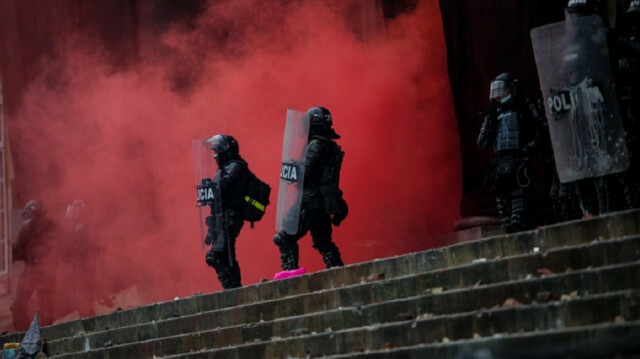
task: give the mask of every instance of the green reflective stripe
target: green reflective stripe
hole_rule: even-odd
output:
[[[245,196],[245,201],[257,208],[259,210],[263,212],[265,211],[265,205],[264,205],[252,198],[248,196]]]

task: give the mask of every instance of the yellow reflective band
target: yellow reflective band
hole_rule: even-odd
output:
[[[263,212],[265,211],[265,205],[264,205],[248,196],[245,196],[245,201],[257,208],[259,210]]]

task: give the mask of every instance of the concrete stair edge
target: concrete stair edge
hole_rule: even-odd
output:
[[[640,321],[635,321],[624,323],[606,323],[583,327],[532,333],[515,333],[487,338],[469,339],[443,343],[421,344],[409,347],[381,349],[372,351],[324,356],[323,359],[345,359],[350,358],[357,359],[368,358],[383,359],[406,358],[427,358],[431,357],[447,359],[476,358],[569,358],[577,357],[592,358],[637,358],[640,351]],[[193,356],[188,359],[208,358],[205,356],[199,357]]]
[[[549,330],[566,328],[610,322],[614,322],[615,314],[627,321],[634,320],[640,320],[640,311],[638,311],[638,290],[624,290],[611,293],[600,294],[568,300],[559,300],[531,305],[523,305],[445,314],[432,316],[426,313],[409,320],[396,320],[380,323],[365,323],[359,326],[347,328],[331,328],[331,333],[336,336],[343,335],[344,338],[338,342],[347,342],[346,337],[354,332],[363,331],[370,333],[380,329],[383,333],[396,332],[400,333],[410,331],[433,331],[438,328],[439,336],[427,338],[423,337],[413,339],[422,342],[429,340],[434,342],[444,338],[452,340],[469,339],[475,334],[479,334],[484,337],[496,334],[493,324],[503,325],[500,332],[508,333],[510,330],[519,331],[533,318],[543,318],[536,321],[537,327],[529,330]],[[586,320],[571,320],[588,304],[601,306],[607,306],[612,309],[605,315],[591,316]],[[222,343],[217,349],[232,349],[251,342],[269,345],[270,341],[288,340],[275,335],[269,338],[243,339],[243,343],[235,344]],[[290,335],[288,338],[306,340],[301,336],[323,334],[310,330],[306,333],[299,330],[297,335]],[[176,341],[192,343],[195,340],[187,340],[189,336],[206,336],[208,332],[185,334]],[[459,330],[462,327],[472,327],[476,330],[472,333]],[[466,337],[456,337],[451,334],[455,331],[465,333]],[[494,328],[494,332],[483,332],[480,326],[487,328]],[[372,336],[370,346],[380,341]],[[214,337],[211,342],[216,344],[215,334],[211,333]],[[554,312],[555,316],[547,314],[550,310]],[[347,347],[336,350],[345,351]],[[613,307],[619,301],[619,307]],[[514,326],[509,329],[503,326]],[[510,320],[511,316],[517,319]],[[620,311],[614,310],[620,307]]]
[[[534,298],[533,294],[525,294],[528,292],[534,292],[541,289],[547,289],[544,284],[549,285],[555,283],[555,288],[567,288],[567,284],[561,281],[569,277],[578,278],[581,282],[592,283],[594,277],[599,276],[605,279],[598,284],[605,285],[610,285],[617,278],[628,271],[626,264],[608,266],[605,268],[590,268],[583,271],[579,271],[568,273],[563,273],[529,280],[525,279],[513,282],[505,282],[489,285],[471,288],[456,289],[425,297],[427,298],[431,297],[431,304],[439,300],[444,303],[455,303],[450,297],[455,296],[460,296],[466,299],[465,308],[478,308],[486,310],[500,304],[507,298],[514,298],[522,303],[526,303],[527,298]],[[614,290],[620,290],[640,287],[640,277],[636,276],[635,281],[627,288],[604,288],[599,291],[594,288],[589,289],[586,294],[604,292]],[[494,292],[495,288],[501,289],[508,294],[503,294],[499,302],[493,301],[496,296]],[[455,310],[451,309],[441,309],[440,312],[454,312],[460,308]],[[479,298],[488,298],[484,304],[480,304]],[[426,307],[433,307],[433,305],[419,303],[418,305]],[[513,292],[520,292],[524,293],[521,298]],[[640,262],[636,262],[635,267],[640,269]],[[578,295],[584,295],[585,293],[578,293]]]
[[[199,349],[201,353],[211,354],[215,357],[238,358],[261,357],[266,358],[287,357],[321,357],[333,355],[337,353],[347,353],[370,350],[379,350],[385,347],[404,347],[424,343],[438,343],[462,340],[468,340],[472,338],[451,338],[450,333],[464,325],[458,322],[453,325],[449,324],[460,319],[473,322],[463,324],[470,325],[477,321],[485,321],[490,312],[485,312],[483,316],[479,316],[475,313],[461,313],[435,318],[429,318],[370,325],[344,330],[304,335],[299,337],[273,338],[271,340],[213,349]],[[491,336],[509,336],[517,333],[522,335],[543,332],[557,332],[567,330],[581,330],[581,328],[604,325],[615,325],[613,318],[595,323],[586,323],[576,326],[553,327],[527,332],[518,332],[521,322],[528,319],[514,320],[514,332],[496,333]],[[515,307],[494,310],[505,316],[514,316],[521,308]],[[640,314],[637,310],[638,303],[635,303],[635,314],[628,323],[634,323],[640,327]],[[161,358],[191,358],[184,352],[180,354],[157,356]],[[534,312],[543,312],[545,308],[533,308],[527,308]],[[404,334],[409,333],[404,337],[397,337],[396,333]],[[574,303],[570,301],[562,305],[569,306]],[[395,343],[390,338],[397,339]],[[555,306],[554,302],[548,306]]]
[[[273,297],[282,297],[302,292],[321,290],[327,287],[333,288],[362,281],[364,277],[383,272],[392,276],[402,272],[397,267],[407,268],[406,273],[418,273],[426,268],[438,268],[450,267],[454,263],[468,262],[481,258],[504,257],[537,249],[543,251],[563,246],[606,238],[617,237],[640,233],[640,210],[629,210],[608,215],[547,226],[531,231],[500,235],[471,242],[463,242],[446,247],[433,249],[348,265],[344,267],[328,269],[285,280],[286,285],[276,281],[254,284],[237,289],[206,294],[198,294],[175,301],[162,302],[63,323],[43,328],[62,331],[67,336],[77,333],[94,331],[100,328],[110,328],[140,322],[140,313],[155,312],[155,321],[163,318],[179,316],[233,305],[264,300]]]
[[[484,279],[483,284],[498,283],[505,280],[513,280],[517,277],[523,278],[527,276],[536,277],[535,269],[542,267],[553,267],[545,264],[545,260],[553,257],[553,253],[561,257],[569,256],[567,252],[573,253],[578,250],[593,250],[594,244],[584,244],[575,246],[559,248],[546,253],[529,253],[511,257],[496,259],[492,261],[471,263],[448,269],[442,276],[448,278],[452,277],[454,273],[459,272],[456,276],[460,278],[458,286],[441,283],[443,288],[449,290],[473,285],[476,281],[474,275]],[[232,314],[232,310],[245,310],[247,306],[262,307],[272,306],[280,302],[290,300],[297,297],[312,297],[334,289],[328,289],[324,291],[300,294],[296,296],[234,307],[215,310],[227,313],[232,317],[237,317]],[[603,247],[607,248],[611,247],[616,248],[618,244],[623,243],[637,242],[636,246],[640,245],[640,236],[634,236],[623,239],[606,241],[595,244],[596,248]],[[165,327],[161,322],[188,321],[204,313],[203,312],[193,314],[153,322],[156,334],[166,332],[159,327]],[[119,337],[118,331],[126,332],[129,327],[122,327],[101,331],[89,333],[81,333],[77,334],[83,338],[104,337],[106,333],[111,333],[115,337]],[[388,286],[385,282],[390,281],[398,283],[407,280],[411,276],[407,276],[384,280],[378,283]],[[481,276],[485,274],[495,276],[497,272],[509,275],[505,277],[500,277],[493,279]],[[417,282],[420,276],[429,276],[438,274],[436,270],[424,273],[413,278]],[[513,273],[515,269],[513,263],[530,266],[524,270],[518,265],[519,274]],[[304,304],[299,304],[296,306],[305,308],[305,314],[315,309]],[[49,343],[53,344],[62,339],[72,340],[73,336],[50,340]],[[339,291],[345,291],[360,285],[356,285],[341,287]],[[152,323],[135,323],[135,326],[148,325]],[[182,325],[177,325],[192,330],[195,328]],[[96,346],[90,338],[91,348]],[[327,310],[326,306],[316,311]],[[374,284],[370,283],[366,285],[373,288]],[[465,283],[461,280],[472,278]],[[231,324],[247,324],[243,323],[229,323]],[[397,293],[400,297],[404,293]],[[601,255],[598,251],[595,255]],[[575,267],[571,270],[580,269]],[[167,322],[166,326],[171,325]],[[390,300],[395,298],[386,298]]]

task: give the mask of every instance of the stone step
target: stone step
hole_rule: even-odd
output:
[[[575,293],[581,296],[638,287],[638,263],[623,264],[638,258],[638,236],[622,238],[627,235],[640,233],[640,209],[545,227],[523,233],[499,235],[432,250],[376,260],[313,273],[290,279],[256,284],[237,289],[184,298],[59,324],[43,328],[43,334],[52,344],[58,340],[74,350],[112,343],[113,347],[76,354],[82,357],[121,357],[112,353],[131,351],[140,352],[152,342],[156,353],[162,349],[162,341],[167,348],[175,346],[176,338],[189,338],[190,350],[207,347],[207,343],[193,338],[218,334],[217,343],[224,343],[219,336],[237,339],[232,327],[255,328],[268,328],[308,314],[317,321],[328,321],[319,313],[362,308],[373,311],[400,310],[393,304],[405,300],[402,308],[413,308],[400,314],[420,316],[424,308],[432,308],[435,316],[498,307],[505,299],[515,299],[523,303],[531,303],[535,300]],[[126,342],[125,338],[137,338],[139,344],[117,345]],[[285,327],[278,330],[283,333],[296,331]],[[354,330],[349,323],[342,330]],[[239,342],[229,341],[231,347]]]
[[[560,293],[567,291],[566,296],[582,296],[640,287],[640,261],[629,264],[621,264],[598,268],[590,268],[580,271],[545,276],[540,278],[522,280],[446,291],[441,293],[425,295],[420,297],[409,304],[404,304],[400,308],[391,306],[395,303],[383,301],[377,311],[381,313],[398,312],[398,309],[403,309],[402,313],[417,317],[426,313],[437,315],[472,311],[497,307],[509,300],[530,304],[545,300],[564,297]],[[226,325],[221,325],[219,329],[210,329],[205,331],[189,330],[190,334],[167,336],[161,338],[142,341],[128,345],[116,345],[112,347],[93,350],[87,353],[74,353],[58,356],[62,358],[91,358],[95,352],[103,352],[98,355],[112,355],[103,353],[112,353],[115,358],[124,352],[143,351],[152,351],[156,355],[177,354],[171,350],[183,350],[187,346],[193,350],[204,349],[215,343],[230,344],[224,336],[229,333],[221,330]],[[628,279],[621,278],[628,273],[636,273]],[[230,337],[238,343],[238,338],[232,335]],[[223,337],[216,337],[216,333],[222,333]],[[539,293],[545,293],[542,298]]]
[[[321,271],[281,281],[273,281],[247,286],[242,288],[203,295],[196,295],[175,301],[163,302],[102,315],[58,324],[43,328],[44,337],[54,339],[138,324],[142,322],[150,322],[245,304],[253,303],[331,288],[336,288],[357,283],[382,274],[387,278],[417,274],[436,269],[451,267],[479,260],[510,256],[537,251],[545,252],[554,248],[585,243],[640,233],[640,210],[632,210],[583,220],[543,227],[532,231],[495,236],[471,242],[462,243],[443,248],[349,265],[344,267]]]
[[[513,333],[484,338],[470,339],[441,343],[423,344],[405,347],[380,349],[368,351],[365,350],[343,354],[324,356],[325,359],[383,359],[416,358],[469,359],[498,359],[517,358],[521,359],[536,358],[554,359],[579,358],[618,359],[640,357],[640,321],[620,323],[605,323],[587,326],[526,333]],[[194,355],[183,357],[193,359],[210,358],[203,352],[203,356]],[[307,357],[290,357],[290,359]]]
[[[531,305],[523,305],[512,307],[432,317],[428,314],[412,320],[377,324],[337,331],[329,330],[322,332],[284,338],[275,337],[268,341],[249,342],[242,345],[206,350],[196,350],[192,353],[188,353],[183,350],[177,355],[165,355],[155,352],[138,352],[137,355],[148,356],[156,355],[161,358],[197,358],[212,357],[235,358],[290,358],[321,357],[340,354],[382,350],[386,348],[407,347],[423,344],[439,343],[498,336],[507,336],[514,333],[560,332],[569,328],[578,328],[604,324],[612,325],[616,316],[640,327],[640,313],[638,305],[638,291],[621,295],[604,295],[591,298]],[[208,333],[196,333],[197,338],[182,337],[174,341],[176,347],[193,348],[193,340],[201,339]],[[599,315],[583,316],[582,310],[606,307],[610,309]],[[131,351],[121,352],[121,354],[132,355]],[[215,344],[215,335],[211,342]]]
[[[455,289],[510,280],[533,278],[541,275],[538,271],[542,268],[545,275],[588,267],[594,265],[609,264],[633,260],[640,257],[640,235],[617,240],[613,240],[562,248],[543,253],[539,252],[507,258],[476,262],[455,268],[430,272],[415,276],[409,276],[311,293],[247,305],[243,305],[146,323],[140,323],[130,326],[67,337],[63,340],[49,340],[49,347],[52,352],[67,352],[80,351],[87,347],[98,348],[108,344],[116,343],[123,344],[133,340],[145,340],[156,337],[177,335],[187,332],[209,330],[217,328],[277,319],[318,312],[322,312],[337,308],[394,300],[399,298],[416,296],[427,291]],[[384,293],[384,297],[362,294],[362,291]],[[622,257],[616,253],[626,253]],[[290,312],[298,307],[298,312]]]
[[[284,341],[291,336],[293,340],[298,340],[297,336],[331,333],[337,338],[337,342],[350,343],[349,337],[360,331],[382,330],[386,344],[390,343],[395,347],[402,345],[409,345],[411,340],[417,339],[423,342],[436,342],[445,340],[457,340],[467,338],[492,336],[512,332],[527,332],[580,326],[596,323],[611,322],[615,319],[628,321],[640,319],[639,294],[638,290],[629,290],[529,305],[521,305],[461,313],[438,315],[431,313],[424,313],[406,321],[406,314],[375,316],[381,321],[371,323],[367,316],[370,311],[381,312],[378,308],[346,308],[328,312],[324,318],[319,318],[323,323],[309,321],[309,316],[247,326],[238,326],[204,332],[183,335],[161,341],[150,341],[142,344],[154,349],[162,348],[163,352],[139,352],[135,355],[166,355],[185,346],[191,349],[206,348],[201,346],[204,340],[216,348],[237,349],[237,343],[230,338],[242,338],[240,343],[257,344]],[[350,349],[353,351],[377,349],[378,337],[372,336],[372,343],[358,341],[359,345]],[[360,324],[348,330],[343,330],[335,325],[344,320],[349,315],[353,322]],[[137,349],[121,346],[108,353],[111,358],[124,351],[131,354]],[[311,353],[329,354],[321,347]],[[265,340],[258,338],[257,333],[269,333]],[[280,322],[298,322],[291,326]],[[585,310],[592,315],[584,316]],[[355,337],[360,338],[362,333],[358,333]],[[316,325],[316,330],[308,324]],[[340,351],[346,348],[335,348]]]

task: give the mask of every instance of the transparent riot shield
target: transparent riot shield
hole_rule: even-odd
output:
[[[297,232],[304,182],[305,160],[305,150],[309,134],[309,118],[306,113],[288,109],[287,114],[285,130],[283,140],[283,147],[276,219],[276,230],[294,234]]]
[[[629,157],[625,141],[625,136],[614,86],[605,30],[601,18],[597,16],[587,16],[581,18],[555,23],[532,29],[531,36],[540,83],[540,87],[545,100],[545,107],[557,170],[560,181],[564,183],[625,171],[629,165]]]
[[[226,232],[224,225],[223,214],[219,187],[213,181],[217,168],[213,157],[213,153],[205,142],[207,140],[197,139],[192,141],[192,145],[194,157],[195,183],[196,193],[196,202],[199,216],[200,240],[202,246],[211,244],[206,242],[206,238],[208,230],[208,225],[212,225],[216,230],[217,237],[215,241],[226,241]]]

